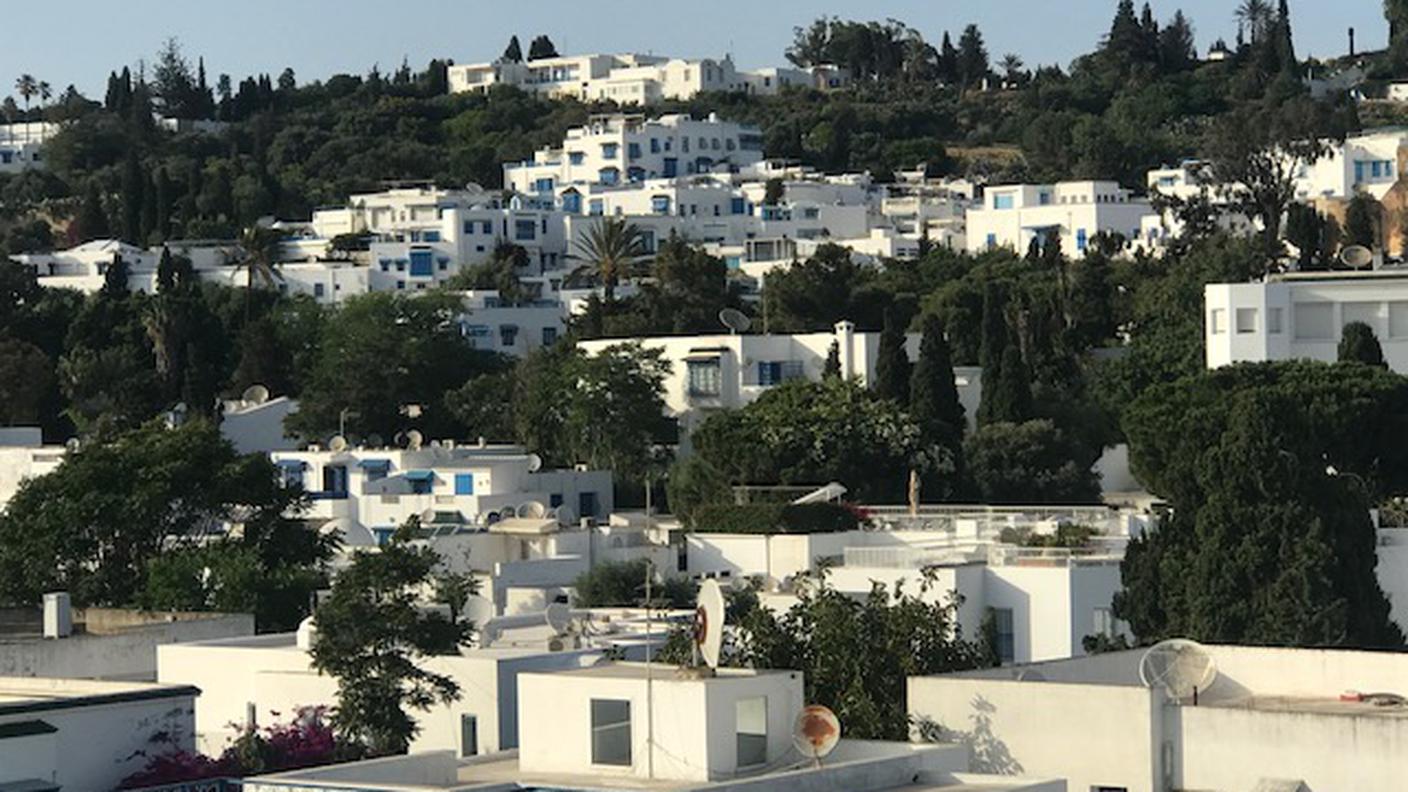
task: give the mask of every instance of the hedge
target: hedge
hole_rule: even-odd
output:
[[[799,534],[828,533],[855,530],[859,524],[858,514],[846,505],[830,503],[788,504],[751,503],[747,504],[710,504],[698,507],[694,514],[694,531],[700,533],[761,534]]]

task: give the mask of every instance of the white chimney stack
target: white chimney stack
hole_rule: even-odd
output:
[[[69,637],[72,633],[72,616],[70,595],[66,592],[54,592],[43,594],[43,634],[45,638],[56,639]]]

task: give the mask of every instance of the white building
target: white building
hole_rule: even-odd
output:
[[[26,169],[45,167],[43,149],[45,142],[60,130],[60,125],[48,122],[21,122],[9,124],[0,125],[0,173],[17,173]]]
[[[601,339],[577,342],[579,347],[591,355],[622,343],[638,343],[648,350],[660,350],[672,367],[664,382],[664,399],[668,414],[680,419],[682,429],[689,432],[713,410],[746,406],[772,387],[792,379],[820,379],[833,343],[838,348],[842,377],[856,377],[866,384],[872,382],[878,358],[880,333],[857,332],[852,322],[839,322],[833,332],[786,335],[725,335],[658,337],[638,339]],[[971,422],[981,399],[981,368],[957,367],[955,371],[960,400]],[[912,360],[917,358],[920,335],[910,333],[905,346]]]
[[[336,451],[316,446],[297,451],[275,451],[270,456],[288,483],[301,485],[313,500],[303,519],[326,523],[334,521],[351,544],[368,544],[372,536],[383,540],[414,515],[427,527],[484,531],[529,504],[522,517],[536,524],[538,534],[560,525],[576,525],[579,519],[605,520],[614,506],[611,472],[607,471],[569,470],[540,470],[540,459],[516,446],[458,445],[451,441],[436,441],[421,448],[352,447]],[[505,531],[514,524],[506,522],[498,528]]]
[[[839,89],[850,82],[849,72],[837,66],[825,65],[805,69],[769,68],[747,71],[737,69],[729,55],[719,59],[687,59],[627,53],[560,56],[517,62],[500,61],[449,66],[448,77],[450,92],[484,91],[501,84],[556,98],[571,98],[586,102],[609,101],[630,105],[645,105],[671,99],[684,101],[704,92],[744,92],[761,95],[774,95],[788,88]]]
[[[1205,340],[1207,368],[1215,368],[1234,363],[1304,358],[1335,362],[1343,326],[1351,322],[1364,322],[1373,329],[1390,367],[1401,373],[1408,372],[1408,270],[1383,269],[1367,271],[1283,274],[1270,276],[1264,282],[1237,284],[1210,284],[1205,287]]]
[[[162,249],[143,249],[115,239],[91,240],[63,251],[14,255],[11,259],[34,269],[40,285],[50,288],[67,288],[89,293],[96,292],[103,287],[107,270],[115,260],[121,260],[128,268],[127,286],[131,292],[154,293],[157,289],[157,272]],[[236,278],[233,266],[240,258],[238,246],[234,242],[195,240],[191,241],[171,241],[164,246],[174,255],[181,255],[189,259],[198,278],[230,283]]]
[[[504,186],[522,194],[551,195],[559,186],[575,184],[612,185],[643,182],[648,179],[711,173],[717,169],[732,171],[762,161],[762,135],[758,128],[719,120],[715,114],[699,121],[681,113],[650,119],[640,115],[619,115],[594,116],[586,126],[569,129],[561,147],[538,150],[531,161],[504,165]],[[563,210],[576,213],[582,209],[568,205]]]
[[[298,411],[300,403],[285,396],[267,398],[267,391],[260,400],[252,401],[242,398],[221,401],[220,432],[239,454],[263,453],[294,450],[298,447],[295,439],[286,434],[285,423],[287,418]]]
[[[245,781],[249,792],[272,792],[293,786],[301,790],[580,789],[712,790],[716,792],[793,792],[909,790],[1025,790],[1029,792],[1065,792],[1063,781],[1018,777],[1001,778],[969,774],[969,753],[963,745],[842,740],[820,764],[800,754],[793,741],[794,725],[804,706],[802,674],[784,670],[719,669],[717,674],[686,673],[673,666],[617,662],[573,670],[521,673],[518,678],[519,751],[458,761],[448,752],[277,774]]]
[[[0,429],[0,508],[4,508],[15,495],[24,480],[50,473],[58,467],[67,451],[67,447],[62,445],[47,445],[43,443],[41,430],[36,427],[10,427]]]
[[[1067,778],[1071,789],[1158,792],[1171,789],[1240,792],[1251,790],[1357,790],[1361,792],[1389,792],[1403,789],[1403,746],[1408,744],[1408,709],[1401,703],[1378,706],[1346,691],[1407,694],[1408,658],[1405,654],[1231,646],[1205,646],[1216,667],[1216,680],[1194,699],[1169,700],[1165,691],[1141,685],[1138,668],[1142,649],[1025,666],[909,679],[908,694],[910,716],[937,726],[942,738],[972,745],[977,771],[1044,774]]]
[[[0,789],[24,792],[58,792],[62,790],[111,790],[128,776],[143,769],[151,755],[194,748],[194,698],[202,692],[193,687],[143,683],[27,677],[0,677]]]
[[[1117,234],[1129,241],[1139,240],[1144,217],[1152,213],[1151,203],[1114,182],[1102,181],[1061,182],[1053,185],[990,185],[986,188],[982,205],[968,210],[966,217],[966,243],[968,252],[977,253],[1002,246],[1023,254],[1034,238],[1060,237],[1062,253],[1072,258],[1084,255],[1090,241],[1099,233]]]
[[[249,724],[262,727],[290,720],[299,708],[337,705],[337,681],[312,669],[308,634],[301,632],[168,645],[158,648],[158,677],[163,683],[192,686],[201,690],[193,711],[197,747],[203,752],[216,755]],[[452,677],[461,687],[460,700],[414,715],[422,729],[412,743],[413,750],[452,750],[463,757],[518,748],[520,731],[516,715],[518,675],[524,672],[575,668],[601,658],[601,650],[492,648],[463,650],[463,654],[425,659],[426,669]]]
[[[1303,164],[1298,168],[1295,189],[1296,200],[1307,201],[1319,198],[1351,198],[1361,190],[1380,200],[1399,178],[1400,149],[1408,143],[1408,130],[1398,127],[1388,127],[1349,137],[1341,144],[1331,142],[1327,155],[1310,164]]]

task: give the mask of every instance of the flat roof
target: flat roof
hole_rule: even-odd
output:
[[[1324,697],[1264,696],[1253,695],[1245,698],[1210,701],[1200,705],[1209,707],[1233,709],[1246,709],[1255,711],[1401,719],[1408,720],[1408,705],[1397,705],[1383,706],[1366,701],[1345,700]]]
[[[0,677],[0,717],[47,711],[176,697],[199,696],[200,690],[193,686],[34,677]]]
[[[720,679],[755,678],[769,676],[798,675],[800,671],[788,670],[765,670],[741,668],[718,668],[713,676],[694,673],[671,664],[618,661],[576,669],[547,672],[555,676],[571,676],[595,678],[645,680],[649,677],[653,682],[695,681],[706,681]]]

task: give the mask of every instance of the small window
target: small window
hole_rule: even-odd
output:
[[[993,616],[995,639],[995,650],[1001,663],[1011,663],[1015,661],[1015,638],[1013,612],[1008,608],[996,608],[991,611]]]
[[[766,697],[754,697],[736,701],[736,720],[737,766],[741,768],[762,765],[767,762],[767,704]]]
[[[460,714],[460,751],[459,756],[462,758],[476,756],[478,752],[477,725],[477,716],[470,714]]]
[[[1210,333],[1214,335],[1218,335],[1226,332],[1226,313],[1225,309],[1213,309],[1210,313]]]
[[[1235,314],[1235,329],[1237,334],[1250,334],[1257,332],[1257,320],[1258,310],[1255,308],[1237,308]]]
[[[557,341],[558,331],[556,327],[544,327],[542,330],[542,346],[551,346]]]
[[[993,204],[993,208],[999,210],[1006,210],[1014,208],[1015,202],[1015,196],[1009,193],[994,194]]]
[[[1382,302],[1355,301],[1343,303],[1341,307],[1341,326],[1356,322],[1360,322],[1369,326],[1378,337],[1382,332],[1382,323],[1379,318],[1382,311]]]
[[[1267,332],[1270,334],[1281,334],[1283,331],[1283,323],[1282,316],[1283,312],[1281,308],[1269,308],[1267,312]]]
[[[722,387],[720,361],[716,358],[711,360],[688,361],[688,394],[692,396],[720,396]]]
[[[500,345],[503,347],[511,347],[515,346],[517,337],[519,330],[519,326],[512,324],[504,324],[499,326],[500,338]]]
[[[592,763],[597,765],[630,766],[632,761],[630,702],[626,700],[591,699]]]
[[[1333,321],[1333,304],[1329,302],[1301,302],[1294,305],[1293,317],[1294,337],[1299,340],[1333,340],[1335,336]]]
[[[472,473],[461,473],[454,476],[455,495],[475,495],[474,482],[474,477]]]

